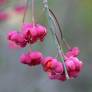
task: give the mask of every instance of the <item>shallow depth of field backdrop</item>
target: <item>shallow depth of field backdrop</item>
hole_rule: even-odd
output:
[[[7,33],[12,30],[16,29],[20,29],[22,17],[23,17],[23,14],[19,14],[14,11],[14,7],[17,5],[23,5],[25,4],[24,0],[6,0],[8,1],[6,4],[2,5],[0,5],[0,10],[2,10],[8,13],[9,14],[9,18],[5,21],[0,21],[0,92],[92,92],[92,0],[48,0],[50,8],[53,10],[57,17],[60,23],[60,26],[63,22],[63,25],[62,25],[65,38],[69,42],[72,47],[74,46],[78,46],[80,49],[81,50],[79,58],[83,61],[84,65],[84,67],[79,76],[77,79],[71,80],[65,82],[59,81],[50,80],[46,74],[40,69],[41,67],[39,66],[32,69],[33,68],[30,68],[25,65],[20,64],[19,59],[20,55],[24,52],[27,52],[28,48],[28,47],[25,49],[13,49],[9,48],[7,38]],[[38,18],[36,17],[40,16],[42,8],[41,1],[43,0],[35,0],[35,6],[36,12],[35,10],[35,15],[36,21]],[[46,48],[46,50],[42,51],[47,55],[49,51],[50,49],[51,51],[49,54],[56,52],[52,49],[54,49],[53,44],[49,44],[52,40],[50,36],[49,38],[50,42],[47,39],[47,42],[45,42]],[[26,16],[26,22],[31,22],[31,9],[30,2],[28,12]],[[40,23],[46,24],[45,22],[46,20],[44,14],[43,15],[39,20]],[[38,45],[36,48],[40,49],[42,48]]]

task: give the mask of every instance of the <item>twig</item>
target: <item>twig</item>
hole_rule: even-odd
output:
[[[28,5],[29,1],[27,0],[25,0],[26,4],[26,5],[23,17],[22,22],[23,25],[25,20],[25,19],[28,7]]]
[[[64,44],[67,48],[68,49],[72,48],[70,46],[65,39],[63,35],[63,32],[61,27],[54,13],[50,8],[49,11],[52,15],[52,16],[56,22],[59,29],[61,35],[61,39]]]
[[[34,0],[32,0],[32,21],[33,25],[35,25],[35,21],[34,14]]]
[[[61,58],[62,64],[63,62],[63,66],[65,71],[66,79],[70,79],[69,78],[66,66],[64,60],[64,56],[62,48],[60,46],[60,42],[59,44],[58,38],[54,30],[55,27],[56,29],[56,24],[54,20],[49,11],[48,5],[48,1],[47,0],[43,0],[43,4],[45,9],[46,15],[47,16],[49,29],[52,31],[52,32],[54,36],[56,46],[57,44],[57,49],[59,54]],[[62,54],[62,58],[61,56]]]

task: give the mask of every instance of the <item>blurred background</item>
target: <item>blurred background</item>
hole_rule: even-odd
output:
[[[64,82],[55,80],[50,80],[47,75],[42,70],[41,66],[39,66],[32,68],[29,67],[21,64],[19,58],[21,54],[26,52],[29,50],[29,46],[23,49],[10,47],[8,43],[7,36],[8,32],[15,30],[19,31],[21,27],[25,5],[25,0],[0,0],[0,92],[92,92],[92,61],[91,63],[92,57],[92,9],[92,0],[48,0],[49,6],[54,12],[57,17],[59,21],[60,25],[62,25],[64,36],[71,46],[71,47],[78,46],[80,49],[80,55],[79,57],[82,62],[83,60],[84,65],[83,69],[80,74],[78,78]],[[42,51],[45,55],[50,55],[55,56],[56,54],[55,43],[54,45],[53,39],[51,35],[50,35],[45,39],[44,43],[44,47],[39,44],[39,43],[33,46],[33,49],[37,49]],[[36,21],[44,25],[46,25],[46,18],[44,13],[42,14],[43,11],[42,0],[35,0],[35,17]],[[25,22],[31,22],[31,0],[28,1],[30,1],[28,10],[26,15]]]

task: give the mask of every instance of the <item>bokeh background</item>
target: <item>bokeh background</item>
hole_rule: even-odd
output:
[[[84,65],[83,69],[80,74],[79,77],[73,80],[66,81],[66,82],[50,80],[47,75],[43,72],[41,66],[39,66],[32,68],[28,67],[24,65],[20,64],[19,59],[20,55],[25,52],[29,51],[29,46],[24,49],[14,48],[10,48],[10,47],[7,40],[7,33],[13,30],[20,30],[22,22],[24,8],[22,7],[25,7],[25,0],[0,0],[0,92],[92,92],[92,44],[92,0],[48,0],[49,6],[54,12],[56,15],[59,21],[60,25],[62,25],[64,36],[65,38],[69,43],[72,47],[77,46],[80,48],[80,54],[79,58],[83,61]],[[54,43],[51,35],[49,35],[44,42],[44,47],[39,44],[39,43],[34,46],[33,45],[33,49],[37,49],[41,50],[44,54],[54,56],[56,53],[55,49],[55,45]],[[35,0],[35,20],[42,24],[46,24],[46,18],[44,13],[42,14],[42,0]],[[26,16],[25,22],[31,22],[31,0],[28,1],[30,1],[28,10]]]

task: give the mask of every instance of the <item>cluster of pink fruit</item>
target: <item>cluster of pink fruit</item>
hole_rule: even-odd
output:
[[[22,62],[20,63],[27,64],[29,66],[35,66],[40,64],[43,68],[44,71],[47,72],[50,79],[53,79],[65,81],[67,79],[65,73],[64,67],[62,62],[60,62],[55,58],[48,56],[49,57],[44,56],[41,52],[37,51],[31,51],[27,53],[22,55],[20,61]],[[15,32],[17,31],[11,32],[9,33],[8,37],[9,41],[11,41],[20,46],[20,47],[24,47],[28,44],[33,44],[37,42],[39,39],[42,42],[44,39],[47,33],[47,31],[45,27],[41,25],[37,24],[34,25],[29,23],[27,23],[22,26],[22,31],[20,32]],[[79,54],[79,49],[76,47],[73,48],[67,52],[64,56],[64,62],[66,66],[67,71],[70,79],[76,78],[79,74],[83,64],[77,57]],[[62,59],[62,56],[61,57]]]
[[[22,27],[21,32],[19,32],[13,31],[9,33],[8,38],[9,40],[15,43],[21,47],[24,47],[28,44],[33,44],[37,42],[38,40],[43,41],[45,36],[47,33],[47,31],[45,27],[41,25],[38,24],[34,25],[29,23],[25,23]]]
[[[45,57],[41,52],[37,51],[33,51],[35,52],[30,52],[26,54],[23,54],[21,57],[21,63],[26,64],[29,66],[33,66],[38,65],[40,64],[43,68],[44,71],[47,72],[50,79],[65,81],[66,79],[64,68],[62,63],[55,58],[48,56],[49,57]],[[79,49],[76,47],[74,47],[74,48],[68,51],[65,55],[65,63],[68,73],[68,74],[70,78],[71,79],[75,78],[79,75],[80,71],[82,68],[83,63],[77,58],[77,56],[79,53]]]

